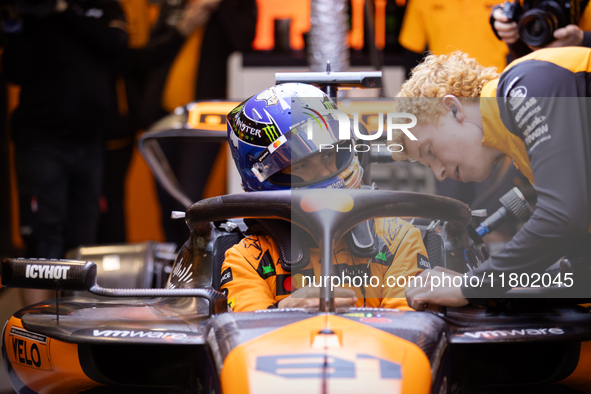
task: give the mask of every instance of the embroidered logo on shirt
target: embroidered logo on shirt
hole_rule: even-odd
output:
[[[518,86],[510,91],[509,96],[509,103],[511,107],[512,112],[513,111],[519,107],[527,96],[527,88],[524,86]]]
[[[247,250],[252,254],[254,258],[258,260],[261,257],[262,253],[262,247],[260,243],[259,238],[258,236],[252,236],[246,238],[242,240],[242,243]]]
[[[417,267],[421,269],[431,269],[431,266],[429,261],[428,258],[419,253],[417,253]]]
[[[267,265],[269,266],[262,266],[263,272],[264,274],[268,274],[274,272],[274,267],[271,265]]]
[[[375,258],[378,260],[387,261],[387,258],[385,253],[383,252],[379,252],[376,256]]]
[[[268,250],[267,250],[262,257],[257,268],[257,272],[261,278],[266,279],[276,274],[272,258]]]
[[[230,267],[228,268],[222,272],[220,284],[220,287],[233,280],[233,277],[231,268]]]

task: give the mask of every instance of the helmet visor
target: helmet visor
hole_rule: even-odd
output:
[[[348,139],[340,141],[338,130],[339,121],[330,115],[311,118],[300,122],[294,126],[286,133],[282,135],[267,147],[256,160],[252,167],[252,171],[261,183],[275,174],[303,159],[331,149],[335,149],[339,143],[350,141]]]
[[[359,164],[354,151],[354,144],[352,140],[336,143],[334,148],[325,148],[294,163],[291,168],[289,167],[275,174],[269,178],[270,182],[276,185],[292,188],[345,188],[350,184],[354,177],[349,176],[347,169],[355,167],[357,173],[359,173]],[[354,160],[357,166],[353,166]]]

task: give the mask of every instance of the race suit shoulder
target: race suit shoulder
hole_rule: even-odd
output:
[[[496,81],[489,82],[483,89],[481,97],[481,114],[484,130],[483,144],[495,148],[511,157],[520,170],[530,179],[537,193],[536,208],[531,218],[502,250],[469,274],[482,278],[491,273],[541,272],[568,252],[578,248],[585,242],[591,221],[591,152],[589,118],[589,101],[591,77],[591,49],[570,47],[536,51],[512,63]],[[463,294],[474,303],[480,303],[474,298],[486,298],[499,294],[492,291],[493,284],[487,279],[482,288],[462,287]]]
[[[354,257],[343,239],[338,242],[334,250],[334,278],[339,280],[338,286],[354,289],[358,299],[357,306],[380,307],[409,309],[404,296],[404,289],[409,277],[415,276],[430,265],[421,237],[420,231],[404,220],[398,218],[376,219],[374,227],[379,248],[378,254],[371,259]],[[228,250],[222,267],[221,282],[221,291],[227,295],[229,307],[235,311],[250,311],[277,307],[279,301],[287,297],[304,283],[318,286],[320,282],[320,249],[310,248],[310,263],[303,269],[293,275],[282,268],[278,247],[271,237],[263,235],[254,235],[246,238]]]

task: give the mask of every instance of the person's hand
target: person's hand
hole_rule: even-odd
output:
[[[557,29],[553,32],[555,40],[543,47],[536,47],[528,45],[528,47],[534,51],[544,48],[560,47],[571,46],[579,46],[582,44],[584,36],[584,31],[575,25],[572,24],[562,28]]]
[[[513,44],[520,39],[517,23],[509,20],[509,19],[503,12],[502,8],[498,8],[494,10],[492,15],[495,20],[494,26],[499,36],[506,44]]]
[[[312,287],[302,287],[286,298],[281,300],[278,304],[278,308],[318,308],[319,304],[320,288]],[[334,289],[334,297],[335,307],[345,307],[354,306],[357,301],[354,291],[350,289],[338,288],[338,287]]]
[[[197,28],[203,26],[209,19],[211,15],[218,7],[221,0],[195,0],[189,2],[184,9],[182,18],[176,27],[179,32],[182,36],[187,37]]]
[[[56,4],[55,9],[57,13],[61,13],[65,11],[68,7],[68,3],[64,0],[56,0]]]
[[[410,281],[405,292],[408,304],[412,308],[418,311],[421,311],[427,308],[428,304],[433,304],[450,307],[459,307],[467,305],[469,302],[463,295],[460,287],[453,286],[448,286],[451,279],[456,276],[463,276],[459,273],[445,268],[435,267],[437,268],[425,270],[418,276],[416,281]],[[416,286],[421,284],[423,286]]]
[[[553,33],[555,40],[546,46],[547,47],[581,46],[583,41],[584,35],[584,31],[576,25],[570,24],[565,27],[557,29]]]

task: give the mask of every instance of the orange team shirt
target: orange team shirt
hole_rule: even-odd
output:
[[[408,50],[419,53],[425,51],[427,47],[435,55],[447,54],[459,50],[475,58],[482,65],[487,67],[496,66],[499,73],[505,68],[508,49],[504,42],[496,38],[489,23],[491,8],[502,1],[492,0],[408,0],[399,38],[400,44]]]
[[[340,287],[353,288],[358,299],[356,306],[394,308],[410,310],[405,298],[405,290],[404,281],[430,266],[420,231],[409,223],[399,218],[376,219],[374,227],[380,246],[378,255],[372,258],[359,258],[352,256],[344,239],[338,241],[333,254],[335,264],[359,276],[364,274],[378,278],[373,282],[376,286],[357,287],[345,285]],[[271,237],[254,235],[244,239],[238,244],[228,250],[223,264],[221,278],[221,291],[227,296],[229,307],[235,311],[251,311],[273,307],[281,300],[288,297],[290,293],[302,284],[298,274],[320,278],[320,249],[310,248],[310,264],[293,277],[281,267],[278,247]],[[387,280],[389,276],[394,278],[388,284]]]

